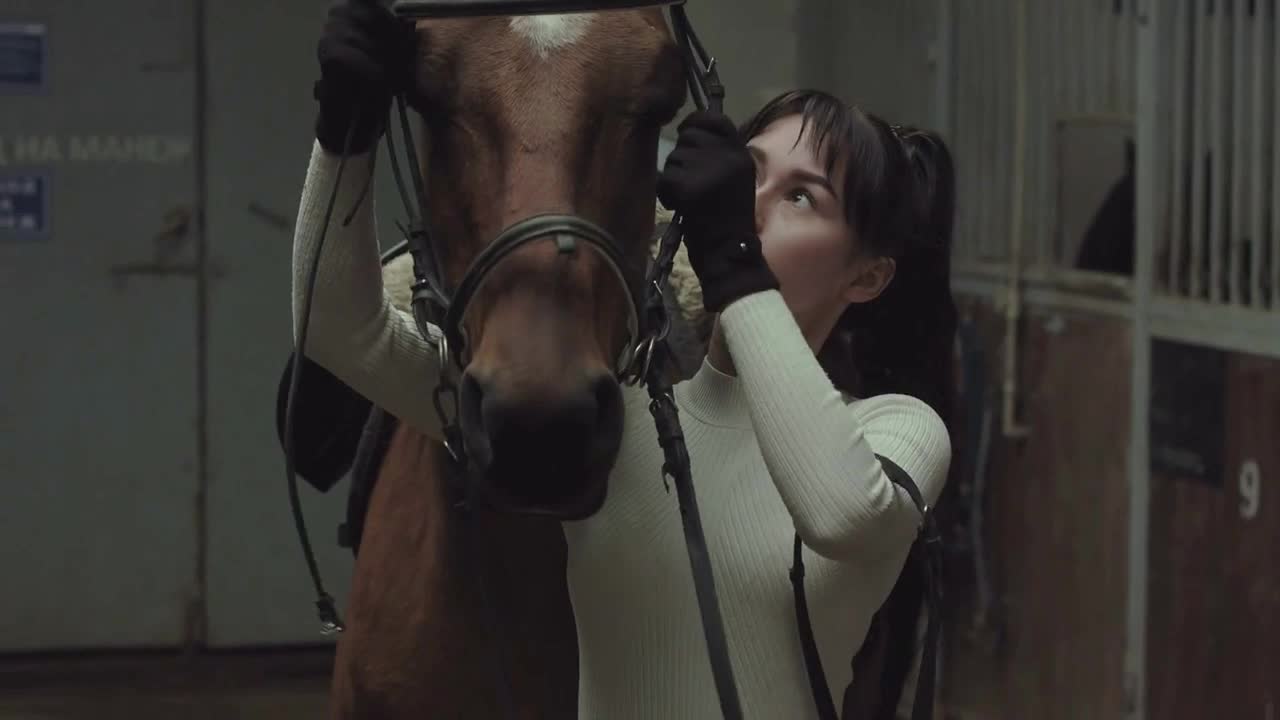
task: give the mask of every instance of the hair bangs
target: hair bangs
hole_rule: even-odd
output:
[[[828,178],[843,191],[842,202],[847,223],[857,236],[871,243],[870,251],[890,251],[891,235],[874,226],[882,214],[876,211],[876,205],[894,200],[883,196],[889,185],[885,176],[890,170],[884,149],[890,130],[872,116],[828,93],[814,90],[797,90],[780,95],[760,110],[741,130],[745,141],[754,137],[782,118],[798,115],[803,119],[796,143],[805,142],[821,163]],[[834,176],[843,161],[843,179]]]

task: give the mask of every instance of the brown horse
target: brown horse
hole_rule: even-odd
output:
[[[537,213],[573,214],[587,219],[612,234],[639,279],[653,230],[658,130],[675,116],[687,97],[681,56],[660,8],[583,15],[418,21],[418,30],[426,40],[411,101],[426,119],[419,162],[431,192],[426,214],[442,256],[443,273],[455,287],[473,258],[506,226]],[[577,670],[576,639],[566,584],[563,538],[558,519],[477,513],[478,534],[463,533],[443,477],[443,445],[401,425],[383,459],[368,511],[334,672],[332,711],[337,718],[504,718],[498,689],[504,673],[520,718],[568,718],[576,715]],[[527,243],[502,261],[470,303],[467,320],[470,353],[462,380],[463,411],[483,412],[485,441],[493,458],[482,482],[516,501],[588,512],[599,504],[619,445],[622,407],[613,364],[627,337],[626,290],[596,254],[581,251],[566,261],[551,242]]]
[[[686,98],[681,54],[659,8],[587,15],[421,21],[417,28],[427,39],[411,101],[427,117],[418,164],[432,188],[425,214],[438,242],[446,281],[456,287],[471,262],[502,229],[539,212],[580,216],[603,228],[619,245],[633,283],[641,275],[652,231],[658,130],[673,118]],[[444,446],[402,424],[376,459],[377,478],[366,516],[347,614],[348,628],[338,644],[332,699],[337,718],[568,718],[576,716],[577,658],[573,619],[565,582],[565,550],[558,518],[479,512],[473,525],[464,528],[446,485]],[[462,378],[462,430],[487,452],[479,482],[509,508],[555,508],[561,517],[588,514],[602,503],[619,442],[622,408],[614,361],[629,338],[627,291],[601,257],[587,251],[566,256],[551,242],[527,243],[504,258],[467,306],[467,361]],[[899,582],[855,661],[856,686],[844,698],[848,717],[891,717],[913,653],[920,592],[905,575]],[[404,282],[387,279],[404,306]],[[701,304],[685,284],[685,299]]]

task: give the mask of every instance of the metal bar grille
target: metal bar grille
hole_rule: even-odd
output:
[[[1175,110],[1188,113],[1193,123],[1192,154],[1192,208],[1190,233],[1191,237],[1188,297],[1201,297],[1203,277],[1200,269],[1204,267],[1204,248],[1206,223],[1207,163],[1206,139],[1208,124],[1208,111],[1212,104],[1206,93],[1209,74],[1209,27],[1208,16],[1203,13],[1204,0],[1193,0],[1195,33],[1194,54],[1195,59],[1194,84],[1190,106]]]
[[[1249,290],[1247,304],[1263,307],[1266,300],[1263,294],[1264,239],[1266,235],[1266,185],[1274,168],[1268,168],[1266,163],[1270,129],[1267,122],[1269,99],[1266,92],[1269,52],[1269,38],[1265,2],[1255,4],[1251,43],[1251,130],[1251,142],[1248,154],[1250,161],[1250,199],[1248,232],[1250,256]]]
[[[1134,70],[1137,22],[1131,3],[1112,0],[1080,0],[1073,2],[1031,2],[1027,4],[1027,103],[1023,185],[1013,187],[1015,86],[1014,0],[973,0],[951,15],[955,89],[951,96],[954,123],[951,144],[957,163],[958,195],[956,255],[958,262],[1008,262],[1014,201],[1020,201],[1024,262],[1033,267],[1071,265],[1056,238],[1058,199],[1058,131],[1063,118],[1132,116],[1135,102]]]
[[[1280,122],[1280,40],[1277,36],[1277,30],[1280,26],[1280,6],[1273,0],[1263,4],[1266,9],[1259,13],[1266,25],[1266,42],[1270,44],[1274,55],[1273,62],[1265,63],[1270,69],[1273,82],[1267,105],[1269,112],[1264,124],[1269,130],[1272,151],[1269,178],[1272,196],[1271,201],[1267,206],[1270,214],[1270,253],[1269,257],[1270,277],[1269,289],[1270,297],[1270,308],[1274,310],[1280,309],[1280,139],[1277,135],[1276,125]],[[1265,189],[1259,188],[1259,195],[1266,197]]]
[[[1226,58],[1226,51],[1229,22],[1224,11],[1227,0],[1218,0],[1209,3],[1212,38],[1209,84],[1211,89],[1209,154],[1210,158],[1209,192],[1210,228],[1207,246],[1209,257],[1209,275],[1207,279],[1207,296],[1211,300],[1222,300],[1222,265],[1227,201],[1229,197],[1226,186],[1229,161],[1227,129],[1227,118],[1230,86]]]
[[[952,148],[957,157],[958,190],[957,256],[978,260],[998,260],[1007,258],[1013,134],[1013,76],[1011,59],[1013,54],[1009,0],[976,0],[953,16],[956,90],[953,95],[955,124]]]
[[[1161,231],[1155,247],[1153,290],[1160,295],[1213,305],[1280,311],[1280,140],[1276,136],[1280,118],[1280,40],[1277,36],[1277,0],[1160,0],[1166,17],[1157,51],[1163,68],[1159,88],[1165,131],[1156,138],[1157,147],[1138,147],[1136,151],[1158,153],[1161,179],[1154,210]],[[1133,118],[1136,99],[1137,16],[1134,3],[1110,0],[1028,3],[1025,176],[1021,187],[1013,187],[1014,159],[1014,0],[976,0],[951,16],[956,86],[951,96],[954,136],[951,141],[960,174],[956,256],[959,266],[977,268],[1008,261],[1012,236],[1021,233],[1028,270],[1060,273],[1074,264],[1068,241],[1054,236],[1058,231],[1059,125],[1083,118]],[[1022,204],[1021,228],[1010,228],[1014,201]]]
[[[1181,282],[1184,253],[1188,239],[1188,223],[1191,201],[1189,196],[1188,168],[1195,163],[1187,157],[1187,148],[1190,143],[1190,126],[1186,113],[1181,111],[1188,106],[1188,95],[1194,93],[1194,85],[1187,80],[1194,78],[1195,63],[1192,14],[1193,0],[1172,0],[1170,27],[1174,33],[1170,65],[1174,68],[1172,86],[1173,101],[1172,126],[1173,142],[1169,205],[1171,222],[1166,223],[1169,237],[1166,254],[1168,261],[1163,278],[1158,287],[1161,291],[1181,293],[1184,287]]]
[[[1229,275],[1225,293],[1231,303],[1240,304],[1242,297],[1241,283],[1242,257],[1245,249],[1244,222],[1246,196],[1244,174],[1246,169],[1248,141],[1246,118],[1246,86],[1249,70],[1245,63],[1248,36],[1245,31],[1247,14],[1241,6],[1248,0],[1230,0],[1234,6],[1231,16],[1231,36],[1232,60],[1230,113],[1232,120],[1230,139],[1230,201],[1226,252],[1229,262]]]
[[[1167,256],[1158,292],[1190,301],[1255,309],[1280,309],[1280,223],[1277,219],[1280,193],[1275,170],[1280,166],[1280,146],[1276,137],[1276,101],[1280,93],[1280,45],[1276,37],[1276,0],[1180,0],[1172,4],[1175,20],[1169,52],[1170,84],[1165,90],[1172,97],[1168,154],[1173,160],[1171,189],[1160,212],[1166,213],[1168,232]]]

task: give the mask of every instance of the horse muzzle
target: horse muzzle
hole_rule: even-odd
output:
[[[442,381],[435,400],[455,468],[456,481],[465,495],[499,511],[576,519],[595,513],[604,502],[608,477],[621,442],[622,416],[621,383],[633,375],[639,342],[641,303],[638,283],[632,282],[617,244],[605,230],[579,217],[565,215],[536,215],[508,227],[475,258],[451,296],[441,292],[440,276],[429,272],[438,267],[432,258],[418,266],[413,308],[422,332],[441,349]],[[574,353],[529,353],[518,373],[505,358],[479,366],[467,328],[467,310],[505,258],[532,242],[554,242],[557,254],[568,256],[588,248],[595,251],[624,291],[626,338],[610,366],[590,370],[570,367]],[[486,322],[487,331],[510,335],[522,328],[492,329],[492,319]]]
[[[473,370],[463,374],[459,402],[459,425],[472,471],[469,482],[476,483],[487,504],[496,509],[525,514],[549,515],[562,519],[578,519],[594,513],[604,503],[608,475],[616,459],[621,440],[623,413],[620,384],[613,375],[601,372],[551,383],[529,384],[500,383]]]

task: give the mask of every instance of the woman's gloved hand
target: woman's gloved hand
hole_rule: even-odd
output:
[[[345,0],[330,9],[317,49],[321,77],[315,84],[314,95],[319,105],[315,135],[324,149],[335,154],[342,154],[348,130],[355,125],[349,152],[355,154],[367,152],[375,146],[384,132],[392,97],[408,89],[413,74],[419,36],[412,23],[398,18],[379,0]]]
[[[780,287],[764,259],[755,225],[755,170],[752,158],[731,121],[722,114],[699,110],[689,115],[678,128],[678,140],[659,176],[657,194],[663,205],[681,215],[690,262],[702,286],[703,304],[708,312],[720,312],[730,303],[746,295]]]

